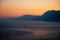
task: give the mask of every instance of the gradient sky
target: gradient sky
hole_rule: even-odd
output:
[[[60,0],[0,0],[1,4],[0,2],[1,6],[0,4],[1,7],[0,8],[1,8],[0,17],[16,17],[21,16],[26,14],[37,15],[42,15],[45,11],[50,10],[60,10],[60,6],[59,3],[60,5]]]

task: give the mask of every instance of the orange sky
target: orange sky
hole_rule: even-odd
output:
[[[1,0],[0,3],[1,1],[0,5],[1,3],[0,7],[1,5],[0,9],[1,7],[0,16],[1,17],[16,17],[21,16],[26,14],[35,15],[42,15],[45,11],[50,10],[60,10],[60,4],[59,6],[60,2],[59,4],[60,1],[58,0]]]

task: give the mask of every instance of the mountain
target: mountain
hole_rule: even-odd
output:
[[[50,21],[54,22],[52,21],[56,22],[60,22],[60,10],[56,11],[57,10],[50,10],[46,12],[41,16],[37,16],[29,15],[25,15],[21,17],[17,18],[20,20],[31,21],[48,21],[52,22]]]
[[[30,15],[25,15],[21,17],[16,18],[19,20],[26,21],[38,21],[40,19],[37,19],[41,17],[40,16],[36,16]]]
[[[49,11],[45,12],[42,16],[42,20],[45,21],[51,21],[60,22],[60,10],[56,11],[54,10]]]
[[[60,22],[60,10],[56,11],[57,10],[50,10],[46,12],[41,16],[37,16],[31,15],[24,15],[20,17],[12,18],[4,19],[6,20],[2,19],[5,21],[8,20],[12,21],[10,20],[17,21],[43,21],[56,22]]]

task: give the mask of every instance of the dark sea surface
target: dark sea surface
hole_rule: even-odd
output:
[[[50,22],[36,21],[0,21],[0,40],[60,40],[60,22]]]

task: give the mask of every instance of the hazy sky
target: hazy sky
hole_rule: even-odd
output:
[[[42,15],[44,11],[45,12],[47,10],[60,10],[59,5],[60,0],[0,0],[1,4],[0,2],[1,6],[1,10],[0,15],[1,13],[0,17],[13,17],[20,16],[25,14],[38,15]]]

